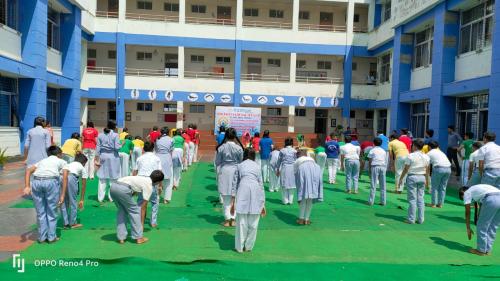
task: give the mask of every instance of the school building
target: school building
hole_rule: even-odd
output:
[[[33,119],[39,115],[46,116],[56,133],[56,142],[66,139],[89,119],[101,128],[109,120],[116,120],[119,127],[128,127],[133,135],[142,135],[153,126],[181,127],[194,122],[202,132],[213,131],[215,106],[249,106],[262,108],[262,128],[281,133],[328,134],[339,125],[357,128],[361,136],[371,136],[377,128],[387,131],[408,126],[416,137],[422,137],[426,128],[434,128],[440,141],[446,145],[447,125],[455,124],[460,132],[473,131],[477,136],[490,129],[500,135],[500,110],[489,110],[489,105],[500,105],[500,21],[494,21],[497,4],[492,0],[334,0],[50,0],[0,0],[0,148],[7,148],[10,155],[21,154],[26,131],[33,126]]]

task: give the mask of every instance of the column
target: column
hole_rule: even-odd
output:
[[[241,41],[236,39],[235,44],[235,54],[234,75],[234,86],[233,105],[236,106],[236,107],[240,105],[240,92],[241,70]]]
[[[352,45],[353,31],[353,27],[354,13],[355,5],[354,0],[348,0],[347,13],[346,19],[347,33],[347,45]]]
[[[374,26],[375,10],[375,5],[376,5],[375,1],[371,1],[368,8],[368,31],[369,31],[373,30]]]
[[[22,35],[22,60],[34,66],[33,78],[23,78],[19,79],[19,107],[20,129],[21,151],[23,153],[26,132],[33,127],[34,119],[38,116],[46,116],[46,97],[47,83],[46,79],[47,49],[47,0],[21,0],[18,6],[23,8],[19,10],[19,29]]]
[[[119,0],[118,16],[118,20],[121,22],[125,20],[126,16],[126,0]]]
[[[353,34],[354,7],[354,0],[349,0],[347,8],[347,19],[346,23],[347,27],[346,38],[346,47],[344,59],[343,72],[343,87],[344,89],[343,94],[343,98],[345,102],[342,108],[342,116],[344,128],[345,127],[350,125],[351,95],[352,77],[352,68],[353,50],[352,46]]]
[[[126,97],[124,81],[125,77],[126,57],[125,33],[116,33],[117,41],[116,48],[117,52],[116,59],[116,89],[115,93],[116,107],[116,115],[117,127],[121,128],[125,127],[125,95]]]
[[[184,110],[184,102],[182,101],[177,101],[177,117],[176,128],[183,128]]]
[[[179,0],[179,22],[180,24],[184,24],[185,23],[186,11],[186,0]]]
[[[289,75],[290,79],[290,83],[295,83],[296,81],[296,68],[297,54],[295,53],[291,53],[290,56],[290,73]]]
[[[184,78],[185,66],[185,57],[184,46],[179,46],[178,49],[178,77],[180,78]]]
[[[86,98],[81,98],[80,101],[80,126],[82,130],[82,126],[86,126],[86,124],[88,120],[88,99]]]
[[[236,15],[236,28],[242,28],[243,26],[243,0],[237,0]]]
[[[457,54],[457,44],[459,36],[459,13],[447,12],[445,3],[441,3],[435,8],[434,19],[434,38],[432,62],[432,76],[430,105],[429,128],[434,129],[435,135],[441,145],[441,149],[446,149],[447,139],[447,126],[455,124],[455,98],[447,97],[443,96],[443,83],[454,82],[455,68],[455,57]]]
[[[378,135],[377,133],[378,129],[379,117],[379,111],[380,111],[379,109],[375,109],[374,112],[373,127],[374,135]]]
[[[399,93],[410,90],[411,66],[413,46],[413,36],[402,32],[403,27],[399,26],[395,30],[393,54],[392,55],[392,68],[391,111],[391,131],[403,128],[409,128],[409,104],[400,103]]]
[[[300,0],[293,0],[293,10],[292,15],[293,13],[292,24],[292,30],[294,31],[298,31],[299,29],[299,18],[300,4]]]
[[[288,109],[288,133],[294,133],[295,113],[295,106],[291,105]]]
[[[490,107],[488,111],[488,130],[495,132],[497,136],[497,143],[499,143],[500,133],[500,122],[494,122],[500,120],[500,110],[494,110],[492,106],[500,104],[500,20],[495,20],[493,29],[492,50],[492,54],[491,71],[490,80],[489,99],[489,103]],[[495,11],[500,11],[500,1],[495,1]]]

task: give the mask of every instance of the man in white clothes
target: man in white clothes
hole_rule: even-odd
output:
[[[356,146],[351,143],[352,139],[351,136],[345,136],[345,146],[340,147],[341,161],[341,170],[345,170],[346,180],[346,192],[351,193],[358,194],[358,185],[360,165],[360,156],[361,150],[359,146]]]
[[[483,138],[484,145],[480,148],[478,154],[477,158],[479,161],[479,173],[481,177],[481,184],[488,184],[500,189],[500,146],[496,144],[495,145],[496,135],[494,132],[485,132]]]

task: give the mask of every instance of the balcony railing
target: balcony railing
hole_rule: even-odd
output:
[[[354,26],[353,28],[353,32],[360,33],[367,33],[368,31],[368,27],[358,26]]]
[[[363,85],[376,85],[377,83],[376,79],[372,77],[368,77],[367,75],[367,77],[363,79],[364,78],[353,78],[352,80],[352,84]]]
[[[125,74],[131,76],[147,77],[151,76],[164,77],[178,77],[178,74],[170,69],[148,69],[130,68],[126,68],[125,70]]]
[[[339,32],[346,32],[347,29],[346,26],[327,25],[317,24],[299,24],[299,30],[308,31],[320,31]]]
[[[97,17],[110,18],[118,18],[118,12],[110,11],[96,11],[96,15]]]
[[[287,29],[291,29],[292,27],[292,23],[288,22],[276,22],[262,21],[258,21],[244,20],[243,22],[243,26],[248,27],[255,27],[268,28]]]
[[[150,14],[145,14],[131,13],[127,12],[126,14],[126,18],[129,19],[137,20],[152,21],[173,22],[178,22],[179,20],[179,16],[177,15],[170,15]]]
[[[193,24],[208,24],[219,25],[234,26],[235,24],[235,20],[231,19],[226,19],[210,18],[190,17],[186,17],[186,23]]]
[[[242,80],[253,81],[266,81],[285,82],[289,82],[290,78],[289,76],[283,75],[269,75],[255,74],[251,73],[249,74],[241,74],[241,78]]]
[[[189,71],[185,71],[183,75],[187,78],[202,78],[215,79],[230,80],[234,79],[234,74],[232,73],[221,73],[209,72]]]
[[[297,76],[296,78],[296,82],[309,83],[315,83],[334,84],[342,84],[343,82],[343,78],[341,77],[313,77],[301,76]]]
[[[108,67],[92,66],[88,66],[86,67],[86,71],[87,73],[104,74],[115,74],[116,72],[116,68],[114,67]]]

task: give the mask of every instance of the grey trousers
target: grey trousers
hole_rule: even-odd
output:
[[[380,203],[383,205],[387,204],[386,203],[386,166],[373,166],[371,169],[371,184],[369,200],[369,204],[372,205],[374,204],[376,191],[377,183],[378,182],[380,186]]]
[[[447,184],[451,174],[451,167],[446,168],[442,167],[433,167],[431,180],[431,184],[432,204],[441,206],[444,204],[446,193]]]
[[[482,184],[488,184],[497,187],[499,190],[500,188],[500,169],[485,169],[481,181]]]
[[[500,193],[491,194],[491,192],[487,197],[483,199],[477,225],[477,250],[486,253],[490,252],[492,249],[498,227],[500,223]]]
[[[64,223],[64,225],[72,225],[76,224],[77,220],[77,199],[79,188],[79,178],[73,174],[69,174],[68,179],[67,192],[66,192],[64,204],[61,205],[61,211]]]
[[[126,225],[128,220],[131,226],[131,238],[136,239],[142,238],[143,234],[143,229],[141,221],[141,208],[133,198],[133,192],[129,186],[123,185],[117,182],[112,182],[110,190],[110,195],[117,208],[117,236],[118,240],[125,240],[128,234]]]
[[[424,216],[425,206],[424,202],[425,184],[425,175],[408,175],[406,179],[407,199],[409,204],[408,211],[408,221],[411,223],[415,223],[416,219],[419,224],[424,223]]]
[[[358,190],[358,182],[359,178],[360,164],[359,160],[351,160],[347,159],[345,160],[345,164],[346,186],[346,191],[351,191],[351,189],[355,192],[359,191]]]

